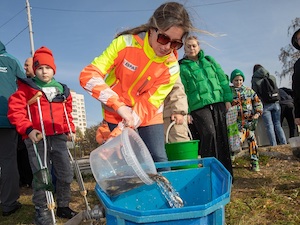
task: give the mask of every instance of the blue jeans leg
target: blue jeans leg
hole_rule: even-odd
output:
[[[275,103],[274,109],[272,113],[273,120],[274,126],[275,131],[278,137],[280,144],[287,144],[287,143],[286,139],[285,134],[281,125],[281,110],[280,105],[279,103]]]
[[[138,127],[138,132],[141,138],[147,147],[155,163],[156,162],[163,162],[168,161],[168,160],[165,148],[164,132],[164,128],[163,124],[158,124],[154,125],[151,125],[143,127]],[[108,125],[111,131],[118,125],[116,124],[108,123]],[[169,168],[165,168],[167,169],[160,169],[163,170],[169,170]]]
[[[163,162],[168,161],[168,160],[165,149],[164,134],[164,129],[163,124],[155,124],[157,125],[152,125],[143,127],[139,127],[138,130],[139,134],[148,148],[155,162]]]
[[[271,146],[275,146],[277,145],[275,133],[274,128],[272,117],[273,104],[265,104],[263,113],[262,118],[264,122],[265,127],[267,131],[267,133],[270,143]]]
[[[264,111],[262,117],[265,125],[270,143],[272,146],[276,146],[277,144],[275,132],[277,134],[280,144],[286,144],[286,140],[284,132],[281,126],[280,119],[280,107],[279,103],[276,102],[276,103],[265,104],[264,107]]]

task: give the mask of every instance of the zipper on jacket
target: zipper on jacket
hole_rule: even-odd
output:
[[[131,94],[132,89],[133,89],[138,82],[143,76],[153,61],[152,59],[148,61],[148,62],[137,78],[129,88],[128,91],[128,95],[130,98],[132,106],[134,105],[135,101],[134,97]]]
[[[137,93],[138,97],[139,96],[142,90],[147,84],[151,79],[151,76],[148,76],[147,78],[138,90]]]
[[[56,132],[54,124],[54,120],[52,110],[52,102],[48,102],[50,103],[50,114],[52,122],[53,133],[56,134]]]

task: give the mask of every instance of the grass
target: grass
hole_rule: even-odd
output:
[[[280,149],[274,149],[281,153],[275,157],[273,154],[261,154],[260,159],[261,172],[253,172],[249,170],[249,158],[247,155],[238,157],[234,163],[234,174],[235,180],[232,187],[230,203],[225,206],[225,211],[226,225],[295,225],[300,224],[300,178],[300,161],[292,156],[290,151],[287,150],[288,146],[285,146]],[[31,190],[23,188],[20,201],[24,206],[17,212],[9,217],[2,217],[0,213],[0,225],[11,225],[32,224],[34,212],[34,208],[31,202]],[[71,207],[78,211],[85,209],[85,204],[82,196],[80,195],[77,183],[75,180],[72,184],[72,198]],[[87,199],[92,207],[99,204],[99,201],[95,195],[94,190],[95,180],[90,176],[84,176],[84,180],[85,186],[88,191]],[[68,220],[56,219],[59,225],[64,223]],[[269,153],[274,150],[270,149],[264,152]],[[105,221],[95,223],[103,225]]]
[[[235,181],[232,188],[231,201],[226,207],[226,224],[229,225],[285,225],[293,225],[300,224],[300,218],[299,214],[300,208],[300,198],[299,194],[300,188],[299,178],[300,166],[300,162],[291,156],[290,159],[280,159],[268,156],[260,156],[260,162],[261,172],[256,173],[249,170],[248,167],[249,161],[248,157],[242,157],[237,159],[234,163],[235,168],[234,171]]]
[[[2,211],[0,217],[0,225],[32,225],[35,212],[33,203],[32,202],[32,192],[31,188],[21,187],[21,193],[19,201],[22,203],[22,207],[20,210],[8,217],[2,217]],[[86,209],[84,199],[80,193],[78,185],[76,181],[74,180],[71,186],[72,202],[71,200],[70,207],[78,212]],[[87,196],[90,206],[94,206],[99,204],[99,202],[95,195],[94,190],[95,182],[91,174],[87,176],[83,176],[86,189],[88,192]],[[61,219],[56,217],[57,225],[61,225],[68,221],[67,219]]]

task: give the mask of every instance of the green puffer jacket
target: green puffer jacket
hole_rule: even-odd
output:
[[[232,102],[233,96],[229,85],[228,76],[224,72],[219,64],[210,56],[205,56],[204,52],[205,51],[201,50],[198,55],[198,61],[196,62],[186,58],[180,59],[180,76],[185,89],[187,95],[189,108],[189,112],[202,108],[208,105],[220,102]]]

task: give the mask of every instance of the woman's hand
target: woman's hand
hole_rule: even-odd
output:
[[[117,111],[118,114],[123,118],[123,122],[124,126],[129,127],[134,127],[135,123],[134,122],[134,118],[132,114],[132,109],[130,107],[126,106],[121,106]]]
[[[171,120],[176,122],[174,123],[178,125],[180,124],[180,125],[184,123],[184,116],[181,114],[172,114],[171,116]]]

